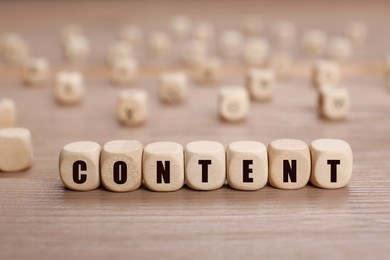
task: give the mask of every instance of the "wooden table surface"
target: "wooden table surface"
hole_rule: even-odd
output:
[[[382,1],[228,1],[0,1],[0,32],[10,31],[20,33],[29,42],[34,55],[48,57],[54,69],[73,67],[63,62],[58,38],[59,28],[68,23],[77,22],[83,25],[92,45],[92,55],[89,63],[81,68],[85,73],[88,95],[83,104],[73,107],[58,106],[52,97],[51,82],[44,87],[30,88],[22,85],[16,70],[0,64],[0,97],[12,97],[18,105],[19,125],[32,130],[35,157],[33,167],[27,171],[15,173],[0,173],[0,259],[49,259],[94,258],[141,259],[164,258],[177,259],[192,258],[213,259],[284,258],[307,259],[390,259],[390,157],[390,93],[386,88],[380,65],[390,44],[388,28],[390,21],[390,2]],[[230,124],[219,121],[216,106],[218,87],[229,84],[243,84],[243,69],[228,71],[221,82],[213,87],[201,87],[192,83],[189,102],[176,108],[159,103],[156,92],[157,72],[178,63],[155,64],[145,57],[141,58],[141,76],[137,87],[146,89],[150,95],[151,116],[145,126],[130,128],[119,125],[115,116],[116,95],[122,90],[110,85],[104,63],[104,53],[108,43],[114,40],[121,26],[134,21],[148,29],[166,28],[166,22],[170,16],[178,13],[188,14],[196,20],[208,20],[216,23],[220,28],[233,26],[238,23],[238,18],[247,13],[262,15],[267,28],[276,20],[285,19],[294,21],[300,30],[312,27],[324,28],[332,35],[342,34],[345,23],[355,19],[366,21],[370,27],[370,38],[365,46],[357,47],[351,62],[345,65],[343,83],[350,91],[352,106],[347,120],[342,122],[329,122],[318,119],[316,112],[316,93],[309,80],[309,60],[303,58],[294,50],[296,65],[289,80],[278,83],[274,99],[268,103],[251,103],[249,120],[238,124]],[[266,143],[279,138],[299,138],[309,143],[316,138],[340,138],[350,143],[354,156],[354,168],[353,177],[348,187],[337,190],[323,190],[308,186],[299,190],[279,190],[268,186],[255,192],[236,191],[227,186],[214,191],[200,192],[184,188],[176,192],[164,193],[151,192],[144,188],[128,193],[112,193],[101,188],[90,192],[74,192],[64,188],[58,176],[58,156],[62,146],[69,142],[80,140],[90,140],[102,143],[116,139],[136,139],[146,143],[163,140],[174,141],[184,144],[196,140],[216,140],[226,145],[232,141],[248,139]]]

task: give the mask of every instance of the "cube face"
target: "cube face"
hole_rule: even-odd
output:
[[[202,62],[202,60],[206,58],[208,53],[207,43],[203,41],[198,39],[196,39],[186,43],[183,48],[181,55],[182,60],[184,64],[194,68],[196,66]]]
[[[347,61],[351,56],[352,54],[352,48],[351,43],[348,38],[340,37],[335,37],[330,40],[328,46],[327,53],[327,57],[336,61],[341,62]]]
[[[305,187],[310,179],[311,169],[311,160],[309,148],[305,143],[299,140],[291,139],[282,139],[280,140],[276,140],[270,143],[268,147],[269,165],[269,183],[274,187],[282,189],[297,189]]]
[[[90,47],[88,39],[82,34],[77,34],[67,38],[63,45],[65,59],[69,62],[73,64],[80,64],[85,62],[89,55],[90,51]]]
[[[30,85],[37,85],[45,83],[48,80],[49,76],[49,66],[48,61],[44,58],[34,58],[36,59],[31,59],[27,61],[27,62],[23,68],[23,80],[25,84]]]
[[[170,28],[171,26],[172,31],[176,37],[181,38],[187,36],[190,32],[192,24],[191,20],[188,16],[184,15],[177,15],[173,17],[170,23]]]
[[[123,125],[127,125],[131,126],[143,124],[146,120],[148,115],[148,97],[146,92],[142,90],[134,89],[126,90],[120,93],[117,105],[117,115],[119,120]]]
[[[140,142],[132,140],[114,140],[106,143],[103,147],[101,158],[101,166],[100,170],[101,174],[101,182],[106,189],[117,192],[123,192],[132,191],[139,188],[142,182],[142,160],[143,146]]]
[[[60,153],[59,166],[59,172],[62,181],[67,188],[78,191],[87,191],[92,190],[100,186],[100,161],[101,149],[100,145],[94,142],[84,141],[80,142],[76,142],[65,145]]]
[[[267,63],[267,68],[273,70],[277,79],[285,79],[289,77],[292,64],[292,58],[290,54],[286,52],[279,52],[275,53],[272,53],[269,57]]]
[[[247,91],[244,87],[225,87],[220,89],[219,98],[219,113],[221,118],[227,121],[235,122],[244,120],[247,116],[249,111],[249,99]]]
[[[28,44],[26,42],[21,36],[17,34],[8,33],[3,35],[0,39],[0,56],[3,62],[8,65],[15,66],[20,66],[24,64],[28,58],[30,53]]]
[[[252,37],[247,40],[244,45],[243,53],[243,57],[245,61],[248,65],[257,66],[264,64],[264,63],[266,59],[269,54],[269,46],[268,41],[262,38],[258,37]]]
[[[221,33],[218,43],[219,45],[219,51],[221,56],[226,59],[235,59],[239,57],[241,53],[241,50],[243,42],[243,38],[242,34],[238,31],[232,30],[226,30]]]
[[[248,71],[247,78],[246,83],[247,81],[247,88],[250,94],[250,96],[253,100],[262,101],[266,101],[272,98],[274,88],[276,80],[274,72],[272,70],[264,69],[252,69]]]
[[[7,128],[3,129],[0,129],[0,171],[11,172],[20,171],[28,168],[32,165],[33,155],[31,140],[31,134],[29,130],[24,128]]]
[[[115,42],[110,45],[107,51],[107,62],[109,66],[112,66],[119,61],[125,59],[130,59],[133,52],[131,45],[124,41],[117,41],[119,42]]]
[[[319,112],[322,117],[326,119],[333,120],[342,120],[346,118],[349,111],[350,104],[348,91],[342,87],[322,87],[320,91],[319,98]]]
[[[320,30],[313,29],[305,32],[302,39],[302,48],[305,54],[310,57],[317,57],[323,55],[326,49],[327,37],[325,32]]]
[[[352,151],[348,143],[344,141],[335,139],[319,139],[312,142],[310,147],[312,160],[312,173],[310,181],[313,185],[321,188],[334,189],[345,187],[348,183],[352,175],[352,170],[353,160]]]
[[[351,41],[353,43],[357,45],[364,43],[367,39],[368,33],[368,28],[367,24],[358,21],[354,21],[349,23],[346,28],[346,34]]]
[[[159,95],[161,101],[167,104],[179,104],[184,102],[187,96],[188,88],[188,82],[186,74],[181,72],[167,72],[160,75],[159,90]]]
[[[117,85],[123,86],[132,84],[136,81],[138,72],[138,64],[136,60],[132,58],[121,58],[123,59],[118,59],[112,64],[111,71],[111,78],[113,83]]]
[[[197,141],[186,144],[185,158],[186,162],[185,171],[186,184],[191,188],[197,190],[213,190],[222,187],[225,181],[226,175],[226,167],[225,150],[222,144],[211,141]]]
[[[4,98],[0,100],[0,129],[3,128],[8,128],[15,127],[17,119],[16,105],[15,104],[13,100],[8,98]]]
[[[144,35],[143,31],[141,27],[137,25],[129,25],[122,29],[120,36],[121,40],[125,41],[130,45],[134,47],[138,47],[141,43],[143,40]]]
[[[199,62],[194,69],[194,75],[195,79],[198,83],[205,84],[211,84],[215,83],[220,79],[221,75],[221,63],[219,59],[215,57],[206,57]]]
[[[213,24],[206,22],[199,22],[194,25],[192,35],[195,39],[208,43],[212,41],[215,37],[215,28]]]
[[[161,31],[156,31],[158,32],[153,32],[150,36],[148,41],[149,51],[152,56],[152,57],[159,58],[164,58],[168,56],[170,54],[172,45],[171,39],[169,37],[166,33]]]
[[[230,143],[227,149],[227,180],[230,187],[240,190],[257,190],[265,186],[268,180],[268,162],[267,149],[264,144],[252,141],[240,141],[236,142]]]
[[[323,86],[333,86],[337,85],[340,81],[341,77],[341,71],[340,67],[336,62],[332,61],[325,60],[321,60],[314,65],[312,74],[313,76],[312,80],[314,85],[319,88]]]
[[[74,105],[80,103],[83,99],[85,94],[85,90],[83,76],[78,72],[59,72],[56,77],[56,80],[54,94],[56,99],[60,104],[67,105]]]
[[[174,191],[180,189],[184,184],[184,155],[183,148],[180,144],[171,142],[155,142],[157,143],[152,143],[145,146],[143,160],[143,173],[144,183],[147,188],[154,191]]]

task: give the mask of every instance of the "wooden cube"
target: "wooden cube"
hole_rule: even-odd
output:
[[[195,39],[202,41],[206,43],[212,43],[215,37],[215,27],[211,23],[202,21],[204,22],[199,22],[194,25],[192,35]]]
[[[175,37],[182,38],[188,36],[190,32],[191,28],[192,25],[191,20],[188,16],[184,15],[176,15],[171,19],[170,24],[171,29]]]
[[[350,145],[344,141],[336,139],[318,139],[311,143],[310,147],[312,162],[312,172],[310,181],[314,186],[327,189],[335,189],[345,187],[348,183],[352,175],[353,161],[352,151]]]
[[[202,62],[207,56],[208,52],[207,45],[204,41],[200,40],[193,40],[186,42],[183,47],[183,49],[181,53],[181,57],[184,64],[189,66],[193,68]]]
[[[240,190],[256,190],[260,189],[266,185],[268,180],[268,160],[267,149],[265,145],[259,142],[251,141],[237,141],[229,144],[227,150],[227,180],[230,187]]]
[[[219,114],[221,118],[225,120],[230,122],[234,122],[241,121],[247,118],[249,111],[249,96],[247,90],[243,87],[222,87],[219,92]]]
[[[83,100],[85,93],[85,89],[83,75],[79,72],[74,72],[62,71],[57,74],[55,79],[54,94],[55,98],[58,103],[65,105],[74,105],[79,103]]]
[[[16,126],[17,116],[16,107],[15,103],[12,99],[6,98],[2,98],[4,99],[0,99],[0,128],[9,128],[14,127]]]
[[[84,63],[87,59],[89,55],[90,51],[90,45],[88,40],[86,36],[82,35],[74,35],[70,37],[69,37],[65,43],[63,45],[63,49],[65,60],[72,64],[80,64]]]
[[[249,15],[245,17],[244,17],[241,22],[241,28],[244,35],[249,36],[253,36],[257,35],[262,31],[263,27],[262,21],[261,21],[260,17],[259,17],[255,15]]]
[[[292,59],[291,54],[290,54],[286,52],[275,52],[270,55],[267,62],[267,68],[273,70],[277,79],[285,79],[289,77],[290,76],[290,72],[292,65]]]
[[[269,182],[273,187],[283,189],[296,189],[303,188],[309,182],[311,171],[311,161],[310,152],[307,144],[302,141],[294,139],[279,139],[281,140],[276,140],[270,143],[268,147],[269,165]]]
[[[320,88],[319,94],[319,98],[318,107],[319,115],[326,119],[333,120],[342,120],[346,118],[349,111],[350,105],[349,93],[346,88],[338,86],[336,87],[329,87],[325,86]]]
[[[222,65],[220,60],[216,57],[205,57],[204,59],[200,60],[200,62],[195,66],[194,71],[194,78],[198,83],[203,84],[213,84],[220,80],[222,72]]]
[[[159,86],[159,95],[160,99],[163,103],[170,104],[179,104],[185,101],[187,96],[188,88],[188,80],[186,74],[183,72],[165,72],[160,75]]]
[[[30,59],[25,63],[23,67],[22,74],[23,82],[28,85],[40,85],[48,81],[50,72],[49,69],[49,64],[47,60],[47,59],[41,57],[39,58],[34,58]]]
[[[0,40],[0,57],[3,62],[8,65],[13,66],[21,66],[25,63],[29,56],[30,52],[29,47],[27,43],[20,35],[12,33],[9,33],[1,35]]]
[[[112,64],[111,69],[111,78],[112,82],[116,85],[123,86],[127,86],[132,84],[137,80],[138,72],[138,63],[136,59],[129,57],[118,59]]]
[[[142,182],[142,162],[143,146],[139,141],[131,140],[114,140],[106,143],[103,147],[101,157],[101,166],[100,170],[101,174],[101,182],[106,189],[116,192],[123,192],[132,191],[138,189]]]
[[[353,21],[353,22],[348,23],[346,27],[346,34],[347,36],[353,44],[358,45],[362,44],[363,43],[367,40],[368,36],[368,27],[366,23],[357,21]]]
[[[271,99],[272,97],[276,81],[275,74],[272,70],[268,69],[250,69],[247,73],[246,81],[246,85],[251,98],[257,101],[266,101]]]
[[[315,63],[312,70],[312,79],[313,85],[319,88],[323,86],[335,86],[340,82],[341,76],[341,70],[340,66],[337,62],[328,60],[320,60]]]
[[[67,41],[71,38],[79,36],[84,36],[84,32],[82,27],[78,24],[69,24],[65,26],[64,26],[61,31],[61,42],[63,46],[67,44]]]
[[[185,167],[185,174],[186,184],[191,188],[197,190],[212,190],[220,188],[224,185],[226,176],[226,167],[225,150],[223,145],[217,142],[211,141],[196,141],[187,144],[185,150],[185,158],[186,162]]]
[[[120,122],[124,125],[133,126],[142,124],[146,121],[148,114],[148,97],[147,93],[143,90],[137,89],[129,89],[121,92],[118,99],[117,106],[117,116]]]
[[[295,26],[292,22],[288,21],[280,21],[276,22],[271,30],[271,35],[273,43],[280,47],[290,47],[293,43],[295,40],[296,34],[296,30]]]
[[[153,191],[174,191],[180,189],[184,184],[184,154],[182,145],[172,142],[154,142],[156,143],[151,143],[145,146],[143,158],[143,173],[144,183],[147,188]]]
[[[109,66],[113,66],[116,63],[121,61],[119,60],[130,59],[133,53],[133,50],[131,45],[124,41],[118,41],[113,43],[108,47],[107,54],[107,62]]]
[[[327,53],[327,57],[333,60],[340,62],[344,62],[348,60],[352,55],[352,48],[351,43],[349,39],[345,37],[335,37],[331,38],[328,44]]]
[[[0,171],[9,172],[21,171],[31,167],[33,159],[33,151],[31,139],[31,134],[29,130],[24,128],[5,128],[0,130]]]
[[[132,25],[128,25],[121,30],[120,35],[120,39],[123,41],[127,42],[133,49],[137,47],[139,47],[143,40],[144,34],[142,28],[139,26],[134,24]]]
[[[62,149],[59,159],[59,171],[60,177],[64,185],[69,189],[79,191],[89,191],[95,189],[100,186],[100,165],[101,147],[98,143],[87,141],[80,141],[67,144]]]
[[[253,37],[248,39],[247,39],[244,45],[243,50],[243,57],[246,64],[253,66],[258,66],[263,65],[265,61],[269,54],[269,46],[268,41],[262,38],[258,37]]]
[[[149,52],[152,57],[160,59],[162,58],[166,58],[170,53],[171,52],[172,44],[171,40],[167,33],[162,31],[155,31],[150,34],[148,41]]]
[[[313,29],[312,29],[305,31],[305,32],[302,38],[302,49],[305,54],[309,57],[318,57],[324,54],[326,49],[327,40],[327,36],[325,32],[321,30]]]
[[[243,40],[244,40],[243,36],[239,31],[231,30],[224,30],[220,35],[218,43],[219,44],[218,49],[221,56],[226,59],[236,59],[240,57],[242,51],[243,45]]]

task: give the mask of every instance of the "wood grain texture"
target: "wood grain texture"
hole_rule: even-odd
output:
[[[0,95],[14,99],[18,107],[19,125],[30,129],[32,133],[35,158],[33,168],[22,173],[0,173],[0,259],[87,259],[94,258],[141,259],[168,258],[174,259],[193,258],[217,259],[282,258],[309,259],[388,259],[390,255],[390,196],[389,162],[390,132],[390,94],[386,88],[380,65],[390,43],[388,31],[390,3],[383,1],[228,1],[9,1],[0,3],[0,32],[9,31],[19,32],[29,41],[33,54],[47,57],[55,70],[67,66],[62,60],[58,38],[59,28],[69,22],[78,22],[83,25],[92,43],[92,55],[89,66],[82,67],[86,72],[87,99],[78,107],[60,107],[53,98],[52,83],[40,88],[29,88],[22,85],[18,71],[0,65]],[[348,64],[342,82],[350,90],[351,110],[347,120],[342,122],[321,121],[316,114],[316,91],[310,84],[308,60],[301,59],[295,50],[297,65],[290,80],[277,84],[272,103],[251,103],[249,117],[245,123],[229,124],[218,120],[217,97],[219,86],[244,83],[244,72],[242,68],[226,70],[222,81],[215,87],[190,86],[189,101],[179,108],[160,104],[157,93],[158,73],[166,66],[178,66],[177,62],[172,64],[154,64],[141,53],[142,66],[146,66],[137,85],[150,94],[150,118],[144,126],[130,128],[121,126],[117,121],[115,113],[116,98],[121,89],[111,86],[104,64],[105,49],[125,23],[135,21],[149,29],[166,27],[157,21],[167,21],[170,16],[177,13],[189,13],[196,20],[206,19],[227,26],[233,26],[242,14],[259,12],[268,25],[278,19],[291,19],[301,29],[318,26],[335,35],[342,33],[344,23],[353,19],[363,19],[371,28],[369,43],[355,52],[352,63]],[[170,193],[151,192],[143,188],[129,193],[114,193],[101,189],[89,192],[76,192],[65,189],[60,181],[58,171],[58,157],[63,144],[80,140],[92,140],[101,144],[114,139],[138,139],[145,144],[154,141],[173,141],[183,144],[197,140],[213,140],[225,144],[238,140],[255,140],[266,144],[279,138],[298,138],[308,143],[317,138],[337,138],[345,140],[351,145],[354,156],[354,172],[349,187],[337,190],[322,190],[311,186],[291,191],[274,189],[268,186],[258,191],[250,192],[237,191],[226,187],[210,192],[193,191],[186,188]]]

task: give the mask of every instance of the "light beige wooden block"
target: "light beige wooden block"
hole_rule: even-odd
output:
[[[219,102],[218,104],[220,117],[225,120],[230,122],[234,122],[241,121],[247,118],[249,111],[249,96],[247,90],[243,87],[239,87],[231,86],[233,87],[224,87],[220,89],[219,94]]]
[[[311,171],[311,161],[310,152],[307,144],[302,141],[294,139],[282,139],[273,141],[269,144],[268,149],[269,175],[269,183],[274,187],[282,189],[296,189],[303,188],[309,182]]]
[[[335,86],[340,83],[341,77],[341,70],[340,66],[337,62],[329,60],[318,60],[314,65],[312,71],[312,79],[313,85],[319,88],[323,86]]]
[[[346,27],[346,34],[347,36],[353,44],[358,45],[362,44],[363,43],[367,40],[368,36],[368,27],[366,23],[357,21],[353,21],[353,22],[348,23]]]
[[[273,70],[277,79],[285,79],[289,77],[290,75],[290,71],[293,64],[292,63],[292,59],[291,54],[290,54],[286,52],[275,52],[270,55],[267,62],[267,68]]]
[[[340,62],[344,62],[348,60],[352,55],[352,47],[351,42],[348,38],[344,37],[334,37],[329,40],[329,41],[326,53],[328,58]]]
[[[145,186],[152,191],[174,191],[180,189],[184,184],[184,153],[182,145],[172,142],[154,142],[156,143],[151,143],[145,146],[143,158],[143,177]]]
[[[203,59],[195,66],[195,67],[193,71],[195,81],[200,84],[214,84],[218,81],[220,80],[222,72],[222,64],[220,60],[216,57],[207,57]]]
[[[292,22],[288,21],[279,21],[275,23],[271,29],[271,34],[272,42],[278,46],[281,47],[289,47],[294,43],[296,35],[296,30],[295,26]]]
[[[71,38],[79,36],[84,36],[84,32],[82,27],[78,24],[68,24],[62,28],[60,36],[61,38],[61,42],[63,46],[67,44],[67,41]]]
[[[218,50],[221,56],[225,59],[235,59],[239,58],[242,52],[244,38],[240,31],[232,30],[225,30],[221,32],[221,33],[218,40]]]
[[[208,50],[206,42],[201,40],[195,39],[189,41],[185,43],[181,52],[181,57],[184,64],[193,68],[195,67],[203,61],[208,55]]]
[[[185,174],[186,184],[191,188],[197,190],[212,190],[220,188],[224,185],[226,177],[226,166],[225,149],[223,145],[217,142],[211,141],[196,141],[187,144],[185,150],[185,158],[186,162],[185,167]]]
[[[349,111],[350,105],[350,101],[349,94],[346,88],[340,86],[334,87],[329,87],[325,86],[320,88],[319,95],[318,109],[320,116],[326,119],[333,120],[342,120],[346,118]]]
[[[148,114],[148,97],[147,93],[143,90],[137,89],[129,89],[121,92],[118,99],[117,104],[117,116],[120,122],[124,125],[133,126],[143,124],[147,120]]]
[[[309,57],[318,57],[322,56],[325,52],[327,44],[327,36],[325,32],[321,30],[315,29],[312,29],[305,31],[302,37],[302,49],[305,54]]]
[[[83,141],[78,142],[73,142],[66,145],[62,148],[59,159],[59,171],[60,177],[64,185],[69,189],[79,191],[89,191],[98,188],[101,182],[100,175],[100,165],[101,147],[97,142]]]
[[[28,59],[28,61],[24,64],[23,68],[22,73],[23,82],[28,85],[39,85],[43,84],[48,81],[50,72],[49,69],[49,64],[47,59],[40,57],[38,58],[34,58]]]
[[[352,175],[353,161],[352,151],[350,146],[346,141],[335,139],[318,139],[311,143],[310,147],[312,162],[312,172],[310,181],[314,186],[327,189],[334,189],[346,187]]]
[[[33,159],[33,151],[31,138],[31,134],[29,130],[24,128],[5,128],[0,130],[0,171],[6,172],[10,172],[21,171],[31,167]]]
[[[211,23],[203,21],[196,23],[193,28],[192,36],[196,39],[202,41],[206,43],[210,43],[214,40],[215,36],[215,28],[212,23]]]
[[[85,63],[90,53],[90,46],[89,41],[86,36],[82,35],[74,35],[70,37],[69,37],[63,45],[63,49],[65,60],[72,64],[80,64]]]
[[[137,80],[138,72],[138,63],[136,59],[131,57],[128,57],[124,58],[118,59],[112,64],[111,69],[111,81],[116,85],[123,86],[127,86],[132,84]]]
[[[241,22],[241,28],[245,36],[255,36],[259,34],[262,30],[263,29],[263,25],[262,21],[259,16],[253,15],[249,15],[245,17],[244,17]]]
[[[116,41],[118,42],[111,43],[107,50],[107,62],[109,66],[112,66],[119,61],[122,60],[131,58],[133,51],[132,46],[127,43],[128,42],[122,41]]]
[[[17,114],[15,102],[11,99],[7,98],[2,98],[4,99],[0,99],[0,128],[8,128],[15,127],[16,125],[17,118]]]
[[[267,184],[268,178],[268,160],[267,149],[265,145],[259,142],[251,141],[237,141],[229,144],[227,150],[227,180],[230,187],[240,190],[257,190],[262,188]]]
[[[143,146],[139,141],[131,140],[115,140],[106,143],[103,147],[101,155],[100,169],[101,181],[104,187],[110,191],[121,192],[133,191],[139,188],[142,182],[142,162]]]
[[[160,59],[161,58],[166,58],[170,53],[171,52],[172,44],[171,40],[169,36],[166,32],[160,31],[156,31],[151,33],[148,39],[148,46],[149,52],[152,57]]]
[[[191,30],[192,23],[190,17],[189,17],[185,15],[177,15],[173,17],[172,18],[170,22],[170,27],[175,37],[182,38],[188,36]]]
[[[133,49],[140,46],[140,45],[143,41],[144,35],[143,29],[138,25],[132,24],[133,25],[128,25],[121,30],[120,34],[120,38],[121,40],[127,42],[131,47],[132,45]]]
[[[84,80],[82,74],[79,72],[62,71],[57,74],[55,78],[54,95],[58,103],[65,105],[74,105],[80,103],[84,99],[85,91]]]
[[[175,71],[177,72],[165,72],[160,75],[159,84],[159,95],[160,99],[163,103],[170,104],[179,104],[184,102],[187,97],[188,89],[188,82],[187,75],[183,72]]]
[[[1,34],[0,41],[0,57],[3,62],[7,65],[14,66],[21,66],[25,63],[29,56],[30,52],[29,47],[27,43],[19,34],[11,33]]]
[[[262,38],[258,37],[254,37],[247,39],[244,45],[243,50],[243,58],[246,64],[249,65],[254,66],[258,66],[263,65],[267,58],[269,54],[269,45],[268,41]]]
[[[247,71],[246,81],[246,85],[249,93],[252,100],[261,101],[266,101],[271,99],[274,91],[276,81],[275,74],[272,70],[268,69],[251,69]]]

